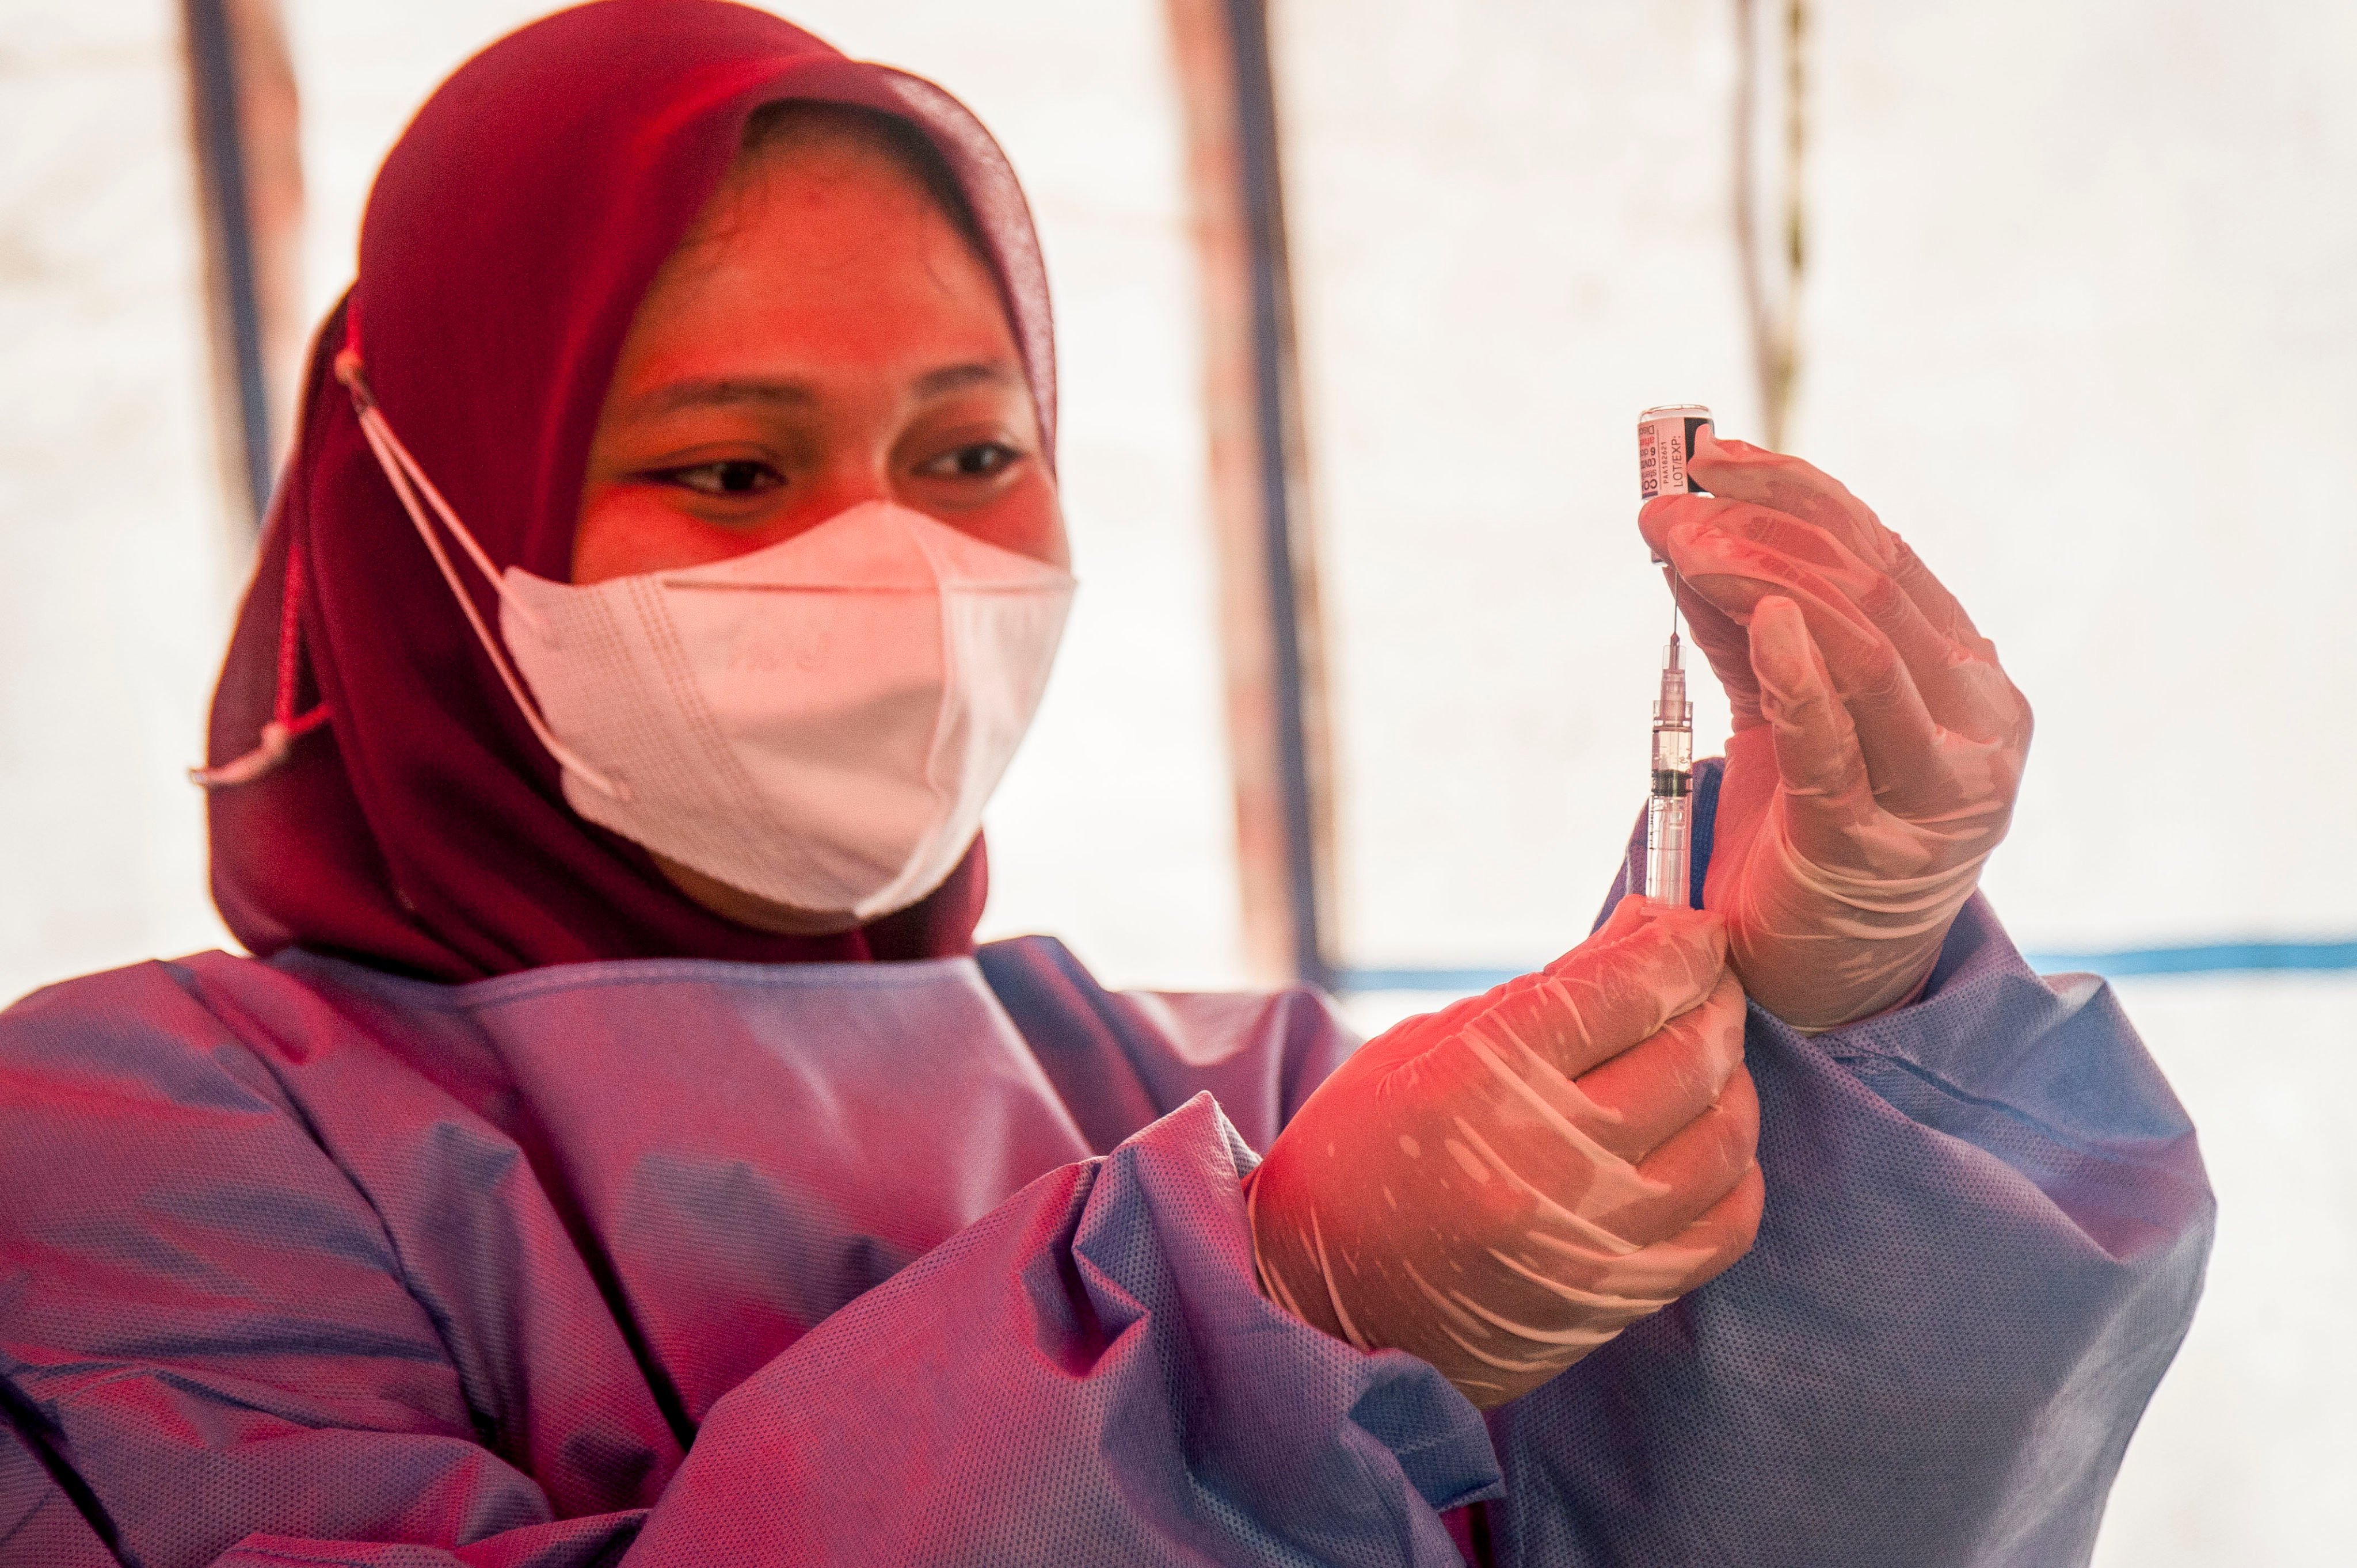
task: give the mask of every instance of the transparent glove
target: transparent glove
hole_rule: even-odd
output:
[[[1727,918],[1732,966],[1749,995],[1786,1023],[1816,1031],[1856,1021],[1910,1000],[1928,979],[1949,928],[2007,826],[2032,729],[2030,710],[1961,607],[1896,534],[1836,481],[1799,459],[1702,435],[1688,470],[1712,495],[1661,497],[1640,514],[1644,539],[1675,568],[1678,596],[1693,633],[1730,698],[1734,725],[1715,824],[1704,902]]]
[[[1751,1245],[1763,1194],[1754,1160],[1759,1105],[1742,1058],[1745,1002],[1726,965],[1723,925],[1704,911],[1667,911],[1630,897],[1591,939],[1549,966],[1439,1013],[1409,1019],[1361,1047],[1308,1101],[1248,1180],[1248,1205],[1263,1294],[1297,1317],[1362,1349],[1402,1348],[1430,1361],[1476,1404],[1487,1409],[1540,1384],[1625,1327],[1723,1271]]]

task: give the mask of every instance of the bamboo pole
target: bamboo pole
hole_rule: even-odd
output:
[[[1166,0],[1186,126],[1189,186],[1202,313],[1209,478],[1220,595],[1222,656],[1247,961],[1258,981],[1330,982],[1328,912],[1332,908],[1331,788],[1324,662],[1266,19],[1263,0]]]
[[[299,144],[299,102],[276,0],[182,0],[192,145],[198,167],[208,317],[213,351],[217,444],[226,488],[239,514],[259,523],[288,433],[294,380],[299,370],[303,332],[299,265],[304,198]]]

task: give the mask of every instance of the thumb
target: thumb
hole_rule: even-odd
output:
[[[1868,507],[1835,478],[1800,458],[1740,441],[1722,438],[1707,427],[1698,432],[1688,471],[1714,495],[1754,503],[1803,520],[1826,531],[1863,560],[1886,570],[1892,564],[1896,539]]]
[[[1466,1024],[1467,1030],[1513,1042],[1516,1048],[1534,1053],[1566,1077],[1575,1077],[1656,1034],[1668,1021],[1702,1004],[1717,985],[1727,960],[1725,922],[1711,911],[1664,908],[1631,899],[1616,909],[1616,921],[1535,975],[1523,977],[1493,993],[1495,1001]]]

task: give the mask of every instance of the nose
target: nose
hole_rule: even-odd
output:
[[[885,463],[855,460],[833,462],[813,478],[764,533],[764,542],[773,542],[803,532],[854,508],[872,502],[897,500]]]

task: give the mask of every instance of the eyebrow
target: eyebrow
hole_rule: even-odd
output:
[[[692,408],[752,405],[791,408],[813,406],[819,400],[819,392],[809,383],[795,381],[730,378],[698,379],[673,381],[640,396],[634,412],[646,416],[662,415]],[[939,368],[920,376],[912,385],[919,399],[930,399],[976,385],[1012,385],[1017,378],[1013,367],[1003,362],[978,361]]]
[[[690,379],[668,383],[641,395],[636,401],[636,412],[645,415],[661,415],[697,407],[724,407],[748,404],[793,407],[813,405],[819,400],[815,390],[805,382],[734,379]]]
[[[1017,378],[1013,368],[1003,361],[963,363],[932,371],[917,379],[913,389],[920,398],[930,398],[977,385],[1012,385]]]

